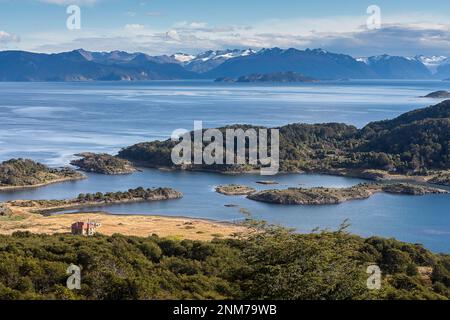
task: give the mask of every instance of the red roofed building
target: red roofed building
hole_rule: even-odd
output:
[[[92,236],[96,233],[96,228],[100,226],[100,225],[101,224],[89,221],[87,223],[85,222],[77,222],[72,224],[71,229],[71,233],[75,235]]]

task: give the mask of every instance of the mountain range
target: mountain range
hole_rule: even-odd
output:
[[[93,52],[80,49],[68,52],[51,54],[35,53],[23,51],[0,51],[0,81],[77,81],[158,80],[181,79],[213,79],[223,77],[236,78],[253,74],[262,74],[282,72],[293,72],[317,79],[450,79],[450,58],[439,56],[428,57],[424,56],[406,57],[385,55],[355,58],[349,55],[333,53],[320,49],[299,50],[294,48],[287,49],[269,48],[257,51],[250,49],[211,50],[195,55],[180,53],[170,55],[151,56],[144,53],[130,53],[122,51],[100,52]]]

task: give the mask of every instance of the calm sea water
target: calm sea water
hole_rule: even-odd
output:
[[[138,142],[167,138],[174,129],[181,128],[192,129],[194,120],[203,120],[205,128],[237,123],[248,123],[269,126],[277,126],[295,122],[315,123],[330,122],[344,122],[360,127],[371,121],[392,118],[407,111],[433,104],[439,101],[418,98],[434,90],[450,90],[450,82],[430,81],[367,81],[327,82],[314,84],[286,85],[219,84],[203,81],[161,81],[132,83],[0,83],[0,161],[15,157],[31,158],[53,166],[67,165],[75,153],[85,151],[116,153],[122,147]],[[165,172],[147,169],[135,174],[124,176],[108,176],[89,174],[87,180],[53,185],[37,189],[0,193],[0,200],[23,199],[69,198],[81,193],[103,191],[117,191],[140,186],[148,187],[161,186],[172,187],[185,193],[183,199],[165,202],[132,204],[96,209],[121,214],[153,214],[194,217],[230,221],[242,219],[239,208],[246,208],[256,217],[295,228],[305,233],[316,227],[336,229],[346,218],[351,222],[351,231],[364,236],[377,235],[423,244],[434,251],[450,252],[450,221],[448,217],[450,196],[436,195],[417,197],[379,194],[367,200],[353,201],[334,206],[279,206],[255,202],[242,197],[228,197],[214,192],[214,186],[227,183],[249,184],[259,189],[275,187],[256,185],[262,178],[256,175],[234,176],[193,172]],[[360,183],[359,179],[313,175],[277,175],[278,189],[290,186],[317,186],[344,187]],[[238,207],[224,207],[235,203]]]

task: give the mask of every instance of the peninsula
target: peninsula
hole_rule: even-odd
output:
[[[450,138],[450,99],[436,105],[407,112],[391,120],[371,122],[361,129],[343,123],[306,124],[298,123],[278,127],[280,135],[280,171],[286,173],[298,172],[317,173],[357,177],[371,180],[388,181],[412,181],[446,183],[446,179],[436,177],[448,176],[450,172],[449,142]],[[194,164],[174,165],[171,159],[171,150],[178,143],[170,140],[144,142],[122,149],[117,156],[138,165],[156,168],[166,168],[182,170],[198,170],[234,174],[250,173],[260,169],[260,165],[240,165],[220,164],[206,165]],[[239,128],[244,130],[261,128],[249,125],[235,125],[218,129],[223,132],[230,128]]]
[[[69,168],[54,169],[42,164],[26,159],[12,159],[1,163],[0,164],[0,191],[24,188],[38,187],[61,182],[77,180],[85,178],[85,176],[78,172]]]

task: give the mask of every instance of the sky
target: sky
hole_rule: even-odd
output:
[[[234,48],[249,48],[256,49],[273,47],[306,49],[318,48],[359,57],[384,54],[409,56],[422,55],[450,55],[450,0],[370,0],[348,0],[344,1],[326,0],[305,1],[301,0],[97,0],[0,0],[0,50],[23,50],[48,53],[68,51],[80,48],[92,51],[103,51],[122,50],[130,52],[144,52],[152,55],[169,54],[180,52],[194,54],[207,50]],[[71,4],[80,8],[80,28],[67,28],[67,20],[75,21],[67,10]]]

